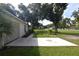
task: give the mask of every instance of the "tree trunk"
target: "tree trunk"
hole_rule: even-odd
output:
[[[55,29],[55,35],[57,35],[58,31],[58,23],[56,22],[54,23]]]
[[[58,29],[56,25],[55,28],[55,36],[58,32]]]

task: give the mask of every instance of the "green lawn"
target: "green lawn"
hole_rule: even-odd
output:
[[[35,29],[37,30],[34,30],[36,35],[34,35],[39,37],[41,34],[41,37],[44,37],[42,35],[45,35],[46,37],[52,35],[53,38],[53,36],[64,35],[79,35],[79,30],[57,30],[59,31],[57,35],[54,35],[54,30],[49,31],[51,30],[46,30],[42,29],[44,30],[40,29]]]
[[[53,37],[51,38],[55,37],[59,37],[69,41],[75,43],[79,45],[79,39],[74,39],[74,40],[70,38],[72,37],[68,38],[65,38],[66,35],[75,35],[79,36],[79,30],[57,30],[59,31],[57,35],[54,34],[54,30],[50,31],[51,30],[46,30],[42,29],[44,30],[40,29],[42,30],[37,29],[33,31],[35,31],[34,37]]]
[[[79,46],[75,47],[76,46],[70,47],[63,46],[57,47],[43,47],[39,46],[41,47],[11,47],[4,50],[0,51],[0,55],[1,55],[5,56],[3,55],[8,56],[79,56]],[[54,35],[54,30],[50,31],[51,30],[43,30],[45,29],[41,30],[37,29],[33,31],[35,31],[34,37],[59,37],[64,39],[75,43],[79,45],[79,39],[75,40],[73,40],[70,38],[66,39],[64,38],[66,34],[67,35],[78,35],[79,34],[79,30],[59,30],[59,33],[56,35]]]
[[[2,51],[0,51],[0,55],[1,55],[4,56],[2,55],[7,56],[79,56],[79,47],[13,47]]]

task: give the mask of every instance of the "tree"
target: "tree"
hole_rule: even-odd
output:
[[[49,20],[52,21],[55,27],[55,34],[59,31],[57,30],[59,21],[62,20],[62,15],[64,12],[64,11],[66,8],[68,4],[66,3],[53,3],[49,4],[45,3],[47,4],[43,4],[43,8],[42,8],[44,13],[44,17]]]
[[[20,10],[19,14],[19,18],[26,22],[28,26],[28,22],[30,21],[29,16],[30,18],[30,13],[26,6],[24,5],[22,4],[24,3],[20,3],[18,6],[18,7]],[[24,28],[24,29],[26,33],[26,24]],[[28,29],[29,31],[29,28]]]
[[[32,11],[32,12],[36,18],[37,19],[33,21],[40,20],[41,18],[41,20],[45,19],[49,20],[53,22],[55,26],[55,34],[59,31],[57,30],[59,21],[62,19],[62,15],[68,4],[66,3],[49,3],[51,4],[47,3],[41,3],[43,4],[39,3],[33,4],[35,3],[29,5],[29,6]]]
[[[62,21],[62,27],[65,28],[70,28],[71,24],[72,26],[71,22],[72,22],[70,18],[64,18]]]
[[[77,10],[73,11],[72,16],[77,20],[75,21],[79,22],[79,9],[76,11]]]
[[[7,3],[9,4],[1,3],[0,2],[0,7],[6,10],[15,16],[16,16],[16,12],[15,7],[11,4]]]
[[[30,13],[31,15],[30,19],[31,17],[31,23],[33,28],[37,28],[41,25],[37,22],[40,20],[40,15],[41,17],[40,13],[41,9],[40,11],[41,7],[41,3],[31,3],[33,4],[29,4],[28,9],[32,12]]]
[[[21,15],[23,20],[28,22],[29,21],[28,18],[30,13],[29,12],[29,11],[25,5],[22,4],[24,3],[20,3],[18,6],[18,7],[20,10]]]
[[[74,11],[73,11],[72,15],[75,19],[76,21],[76,25],[77,23],[79,27],[79,9]]]
[[[7,21],[8,20],[4,18],[1,14],[1,13],[2,12],[0,8],[0,49],[4,47],[4,35],[8,35],[11,34],[12,27],[11,22]]]
[[[75,20],[71,20],[72,22],[72,28],[75,29],[76,29],[76,21]]]

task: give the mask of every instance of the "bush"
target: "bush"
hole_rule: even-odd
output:
[[[50,28],[48,31],[49,34],[52,34],[52,30]]]

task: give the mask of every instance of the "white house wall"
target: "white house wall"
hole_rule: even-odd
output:
[[[20,23],[22,24],[18,24],[20,25],[20,32],[19,30],[20,34],[20,37],[24,35],[25,34],[24,29],[24,24]]]
[[[12,32],[11,30],[12,34],[11,35],[7,35],[5,39],[4,43],[7,43],[11,41],[24,35],[25,34],[24,29],[24,23],[18,20],[18,18],[16,18],[10,15],[5,14],[1,14],[6,18],[4,19],[9,19],[6,21],[11,21],[12,25]]]

